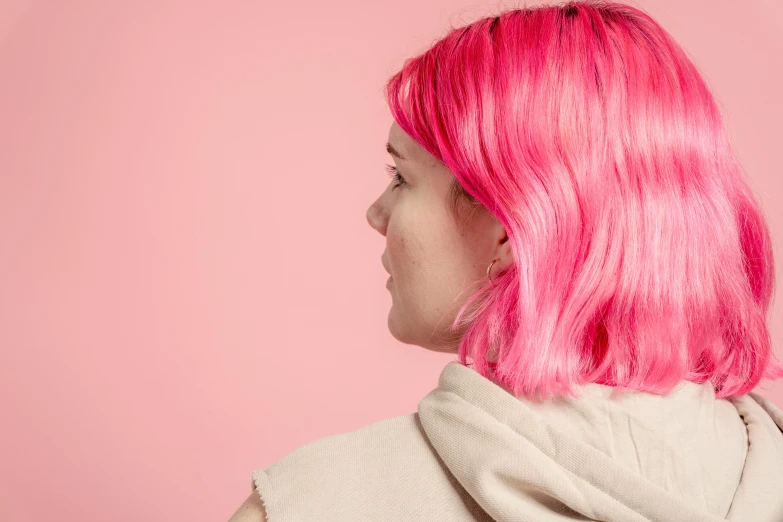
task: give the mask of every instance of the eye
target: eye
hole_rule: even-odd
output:
[[[393,190],[406,182],[404,178],[400,174],[396,167],[392,165],[387,164],[386,167],[389,177],[393,178],[396,183],[391,190]]]

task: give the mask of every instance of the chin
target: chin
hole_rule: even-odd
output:
[[[416,340],[416,336],[412,335],[403,321],[401,321],[395,312],[393,304],[389,312],[387,320],[387,326],[390,333],[394,339],[404,344],[415,345],[419,344]]]
[[[459,338],[452,338],[448,341],[443,338],[434,343],[424,335],[413,335],[404,325],[399,323],[393,311],[390,311],[387,322],[388,329],[394,339],[403,344],[417,346],[432,352],[456,354],[459,348]]]

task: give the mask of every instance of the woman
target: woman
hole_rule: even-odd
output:
[[[455,30],[406,65],[386,86],[394,121],[388,138],[395,179],[367,211],[367,220],[388,241],[382,260],[391,277],[388,286],[393,299],[388,328],[400,342],[459,354],[441,373],[437,387],[419,402],[418,411],[308,443],[253,476],[253,491],[231,521],[486,521],[493,520],[718,521],[783,521],[783,412],[753,390],[762,378],[783,378],[783,367],[772,351],[766,317],[774,287],[772,249],[765,219],[734,158],[716,103],[694,65],[666,31],[640,10],[620,3],[575,2],[511,10]]]

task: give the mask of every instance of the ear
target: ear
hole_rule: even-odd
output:
[[[514,260],[510,242],[505,227],[498,221],[496,228],[496,247],[493,259],[500,259],[495,264],[493,268],[493,273],[498,273],[504,271],[513,265]]]

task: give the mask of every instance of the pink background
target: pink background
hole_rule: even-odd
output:
[[[311,440],[412,411],[434,385],[442,366],[454,357],[395,342],[385,327],[390,302],[381,260],[385,240],[365,222],[365,210],[387,184],[385,143],[391,119],[380,92],[384,82],[408,56],[423,50],[446,30],[495,12],[495,3],[400,0],[395,2],[325,1],[271,2],[32,2],[3,0],[0,11],[0,383],[0,520],[42,521],[226,520],[250,492],[250,474]],[[670,1],[639,2],[674,35],[700,66],[726,113],[739,155],[766,210],[775,240],[779,282],[783,280],[783,189],[780,166],[783,77],[783,5],[778,1]],[[778,352],[783,340],[779,287],[771,325]],[[783,384],[767,385],[766,395],[783,405]]]

